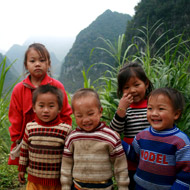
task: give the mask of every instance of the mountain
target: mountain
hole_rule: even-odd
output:
[[[29,46],[31,44],[35,42],[41,43],[45,45],[49,52],[54,52],[55,55],[59,61],[63,61],[65,57],[69,51],[72,46],[73,43],[75,39],[75,37],[65,37],[47,36],[34,36],[29,38],[24,42],[23,46]]]
[[[14,45],[7,51],[8,52],[4,55],[10,60],[11,63],[16,60],[16,61],[13,65],[11,69],[15,70],[16,73],[17,71],[17,75],[23,75],[24,73],[24,59],[25,51],[27,50],[28,46]],[[52,66],[51,64],[52,70],[51,68],[52,74],[52,76],[57,79],[60,73],[61,65],[61,61],[57,59],[57,58],[54,52],[50,52],[48,48],[47,48],[50,54],[51,62]]]
[[[71,93],[77,89],[83,87],[83,79],[82,72],[83,68],[88,69],[93,63],[104,62],[114,65],[114,60],[107,55],[101,52],[94,51],[91,57],[90,56],[91,50],[96,47],[105,47],[105,44],[98,38],[102,37],[109,40],[113,43],[118,40],[119,35],[124,34],[126,27],[128,21],[131,20],[131,16],[127,14],[117,13],[119,12],[112,12],[111,10],[107,10],[102,14],[93,22],[89,26],[83,30],[78,34],[74,43],[68,54],[66,56],[64,62],[63,62],[59,79],[64,85],[66,90]],[[94,66],[92,72],[89,72],[90,79],[93,81],[100,77],[107,68],[107,67],[98,65],[100,66]]]
[[[154,43],[154,51],[158,50],[162,45],[168,42],[168,40],[173,38],[179,34],[183,34],[183,39],[188,41],[190,34],[190,0],[156,0],[152,1],[148,0],[141,0],[135,8],[135,14],[133,18],[129,22],[127,25],[125,35],[125,42],[123,46],[123,53],[127,47],[131,44],[134,36],[144,37],[141,32],[136,29],[142,29],[141,26],[149,26],[149,32],[153,32],[153,25],[159,21],[164,24],[160,26],[154,34],[149,40],[150,48]],[[156,39],[160,38],[162,34],[167,31],[167,35],[163,37],[155,44]],[[140,42],[138,41],[138,46],[144,47],[144,44],[139,44]],[[136,53],[133,50],[131,53],[132,54]],[[160,55],[164,52],[160,51]]]

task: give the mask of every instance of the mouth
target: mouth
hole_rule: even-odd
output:
[[[162,120],[158,119],[151,119],[152,123],[157,124],[158,124],[162,122]]]
[[[36,69],[33,71],[37,72],[41,72],[41,69]]]
[[[91,127],[91,124],[85,124],[83,125],[86,129],[87,128]]]
[[[45,119],[49,119],[49,115],[43,115],[42,118]]]

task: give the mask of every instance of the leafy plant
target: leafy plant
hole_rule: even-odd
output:
[[[18,81],[17,81],[8,88],[4,90],[4,84],[6,77],[7,73],[11,67],[14,63],[14,61],[11,65],[7,66],[6,65],[6,56],[3,61],[0,64],[0,71],[1,69],[0,76],[0,125],[0,180],[0,189],[4,190],[5,189],[16,189],[16,187],[19,187],[19,183],[17,178],[17,174],[18,172],[17,167],[13,166],[7,167],[8,159],[8,154],[10,150],[10,145],[11,145],[8,128],[9,124],[10,124],[8,118],[8,108],[10,101],[10,94],[14,86]]]
[[[114,67],[107,63],[95,63],[89,67],[89,71],[94,65],[101,64],[105,65],[110,69],[105,72],[103,76],[99,78],[95,81],[97,87],[96,88],[100,95],[102,105],[105,111],[103,114],[103,118],[109,123],[113,117],[114,114],[117,108],[118,102],[119,101],[116,95],[117,86],[117,82],[116,78],[120,68],[122,67],[125,62],[132,61],[136,60],[141,63],[148,77],[152,82],[155,88],[163,87],[166,86],[174,88],[180,91],[184,96],[186,101],[185,110],[181,120],[178,124],[178,126],[181,130],[190,135],[190,124],[189,120],[190,116],[190,105],[189,101],[190,97],[190,77],[189,73],[190,67],[189,60],[190,62],[190,50],[188,44],[190,40],[183,40],[183,35],[177,35],[173,37],[166,42],[163,41],[162,38],[167,38],[168,31],[163,32],[160,36],[157,36],[158,32],[160,28],[163,24],[159,19],[153,26],[149,28],[148,24],[138,29],[141,34],[140,36],[135,36],[132,44],[127,47],[122,56],[121,51],[125,36],[123,35],[119,36],[117,43],[113,44],[108,40],[101,38],[104,42],[107,48],[97,47],[92,50],[91,54],[96,50],[103,51],[110,55],[115,61],[115,67]],[[135,48],[137,52],[133,55],[130,55],[130,50],[134,51]],[[159,49],[157,44],[160,44],[160,48]],[[161,44],[160,41],[165,43]]]

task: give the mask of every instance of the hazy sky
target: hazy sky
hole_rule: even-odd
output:
[[[0,4],[1,5],[0,12],[0,50],[7,50],[14,44],[18,44],[22,45],[29,37],[33,36],[68,37],[74,37],[83,29],[87,27],[101,14],[108,9],[122,13],[128,14],[132,16],[134,15],[134,8],[140,0],[78,0],[3,0]]]

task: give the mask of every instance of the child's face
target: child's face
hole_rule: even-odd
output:
[[[131,94],[133,98],[133,102],[136,103],[137,103],[144,99],[145,97],[146,89],[148,88],[148,84],[145,84],[143,81],[136,77],[131,77],[129,81],[127,82],[126,83],[123,88],[123,94]]]
[[[49,92],[48,93],[40,94],[38,96],[35,105],[33,107],[34,112],[35,112],[39,119],[43,121],[44,122],[49,122],[56,118],[58,114],[59,112],[60,114],[59,104],[58,106],[57,96]]]
[[[102,115],[102,108],[99,108],[98,105],[97,100],[94,96],[90,96],[89,94],[89,96],[82,98],[77,99],[73,102],[74,114],[76,121],[77,125],[82,129],[88,132],[93,131],[99,125],[100,119]]]
[[[181,112],[174,110],[171,100],[165,95],[159,94],[161,95],[150,96],[148,101],[147,114],[147,118],[151,126],[156,130],[161,131],[161,130],[173,128],[174,123],[179,117]]]
[[[28,70],[31,75],[31,77],[36,78],[40,78],[46,74],[47,73],[49,66],[50,68],[50,64],[47,58],[45,61],[45,58],[40,56],[40,55],[35,49],[31,48],[28,53],[27,56],[27,60],[26,69]]]

